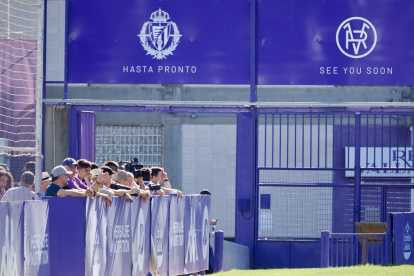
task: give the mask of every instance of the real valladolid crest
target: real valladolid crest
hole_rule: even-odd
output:
[[[181,35],[176,24],[172,21],[168,21],[170,18],[168,13],[160,9],[151,14],[150,18],[153,22],[149,21],[145,22],[143,26],[139,35],[141,44],[146,52],[147,50],[147,55],[152,55],[154,59],[159,59],[157,60],[165,59],[169,55],[173,55],[173,51],[177,48]]]

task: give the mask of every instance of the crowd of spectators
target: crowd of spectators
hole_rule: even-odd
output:
[[[89,197],[97,199],[101,198],[104,199],[107,205],[112,206],[112,197],[122,197],[128,202],[133,202],[136,197],[140,196],[145,204],[151,196],[160,195],[176,195],[182,198],[183,196],[182,192],[173,188],[163,168],[159,167],[146,168],[136,167],[131,172],[131,166],[127,167],[114,161],[107,161],[100,167],[96,164],[84,159],[76,160],[72,158],[67,158],[62,161],[62,165],[56,166],[50,173],[46,172],[42,172],[41,197]],[[4,202],[11,201],[16,201],[35,200],[35,162],[29,162],[24,165],[20,181],[15,188],[13,177],[6,164],[0,164],[0,201]],[[151,242],[151,255],[150,270],[152,275],[158,275],[156,261],[154,244]],[[208,190],[203,190],[200,194],[212,195]],[[217,220],[211,220],[210,224],[214,225],[217,224]]]
[[[133,202],[135,197],[141,197],[145,203],[150,197],[156,195],[178,195],[181,199],[183,195],[181,191],[172,188],[166,173],[163,168],[159,167],[145,168],[140,168],[133,171],[126,171],[125,164],[112,161],[107,161],[100,168],[97,164],[84,159],[76,160],[72,158],[67,158],[62,161],[62,165],[56,166],[50,173],[46,172],[42,172],[41,197],[80,197],[103,198],[107,205],[111,206],[112,202],[112,197],[122,197],[128,202]],[[14,188],[14,179],[6,164],[0,164],[0,201],[12,201],[35,200],[35,194],[34,182],[35,178],[35,162],[32,161],[25,164],[23,168],[20,182]]]

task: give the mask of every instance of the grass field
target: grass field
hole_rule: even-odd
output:
[[[321,269],[317,268],[311,269],[280,269],[258,270],[234,270],[217,274],[219,276],[265,276],[300,276],[304,275],[333,276],[358,275],[375,276],[381,275],[380,276],[396,275],[401,276],[414,276],[414,266],[405,265],[391,266],[382,266],[366,265],[364,266],[360,266],[337,268],[331,268]]]

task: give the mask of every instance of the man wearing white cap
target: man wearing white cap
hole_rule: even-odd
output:
[[[50,184],[51,179],[48,173],[49,172],[42,172],[42,186],[41,195],[42,197],[46,195],[45,194],[47,188]]]
[[[57,166],[52,170],[51,174],[52,178],[52,182],[46,190],[45,196],[51,196],[66,197],[64,196],[73,197],[101,197],[105,199],[107,205],[111,206],[112,202],[111,198],[108,195],[99,193],[100,192],[94,192],[89,189],[86,190],[82,189],[72,189],[67,186],[69,175],[73,173],[67,170],[62,166]],[[105,181],[109,177],[108,174],[101,174],[98,176],[98,180]]]

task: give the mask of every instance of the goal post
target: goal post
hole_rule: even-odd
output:
[[[41,195],[42,169],[43,165],[42,146],[43,72],[44,12],[44,0],[0,0],[0,161],[9,165],[12,159],[35,160],[35,183],[36,199],[40,199]],[[11,165],[11,170],[15,179],[19,179],[21,174],[21,168],[15,168]]]

